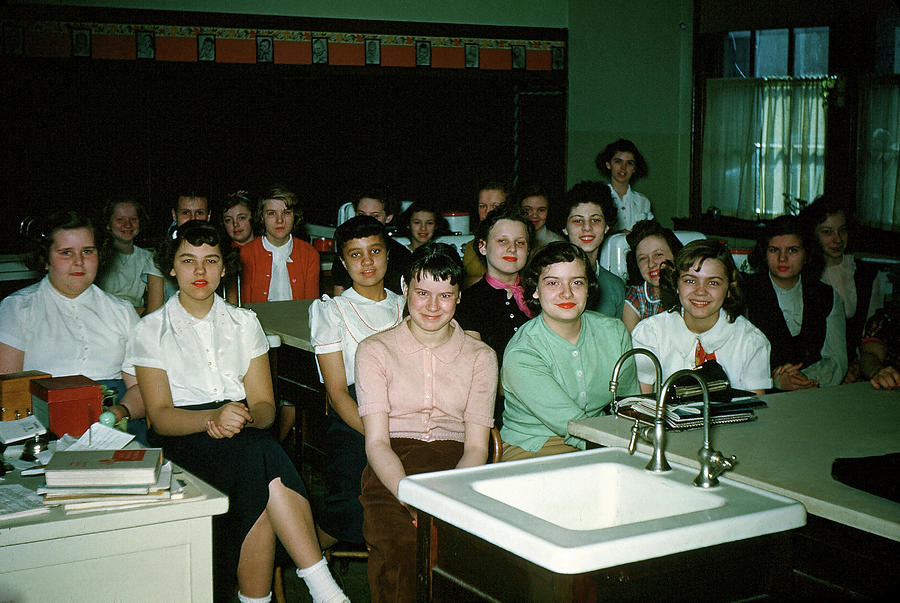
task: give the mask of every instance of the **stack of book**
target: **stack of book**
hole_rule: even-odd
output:
[[[71,450],[57,451],[47,465],[44,474],[46,483],[38,488],[37,493],[43,496],[44,504],[50,506],[63,506],[66,511],[90,510],[140,505],[175,498],[183,494],[183,485],[174,477],[171,463],[163,463],[162,449],[157,448],[145,449],[95,450]]]
[[[754,408],[766,405],[764,401],[754,398],[743,398],[725,402],[710,402],[710,424],[736,423],[756,420]],[[690,402],[679,404],[668,404],[665,413],[666,424],[670,429],[676,431],[703,427],[703,402]],[[650,396],[631,396],[616,401],[613,406],[613,412],[619,416],[632,419],[636,419],[645,424],[653,424],[656,414],[656,401]]]

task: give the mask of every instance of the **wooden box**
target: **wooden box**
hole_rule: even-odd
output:
[[[67,433],[75,437],[82,435],[92,423],[97,421],[102,411],[101,404],[102,396],[100,384],[82,375],[76,375],[44,379],[35,379],[30,382],[30,389],[32,396],[33,413],[43,425],[59,437]]]
[[[32,380],[51,376],[50,374],[34,370],[0,375],[0,421],[14,420],[28,416],[32,414],[32,396],[29,385]]]

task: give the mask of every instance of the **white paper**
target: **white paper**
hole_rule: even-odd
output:
[[[34,415],[15,420],[0,422],[0,442],[7,444],[16,442],[46,433],[46,429]]]
[[[123,448],[134,439],[133,435],[118,430],[99,423],[94,423],[75,443],[69,446],[65,450],[117,450]]]

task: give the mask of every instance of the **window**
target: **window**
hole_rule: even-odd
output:
[[[857,217],[863,223],[873,227],[890,229],[900,223],[900,138],[900,79],[869,77],[862,81],[859,108],[858,165],[859,175],[857,182]]]
[[[824,186],[825,142],[825,100],[834,80],[827,79],[828,27],[733,31],[724,36],[721,79],[707,79],[702,148],[702,188],[703,210],[715,206],[725,214],[748,219],[771,217],[798,211],[803,204],[821,194]]]
[[[728,33],[724,40],[722,74],[725,78],[735,77],[823,77],[828,75],[828,27],[732,31]]]

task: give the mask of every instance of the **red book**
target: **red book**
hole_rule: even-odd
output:
[[[156,483],[163,456],[160,448],[145,449],[97,450],[58,451],[54,453],[45,470],[45,479],[47,487],[72,486],[103,486],[152,485]]]

